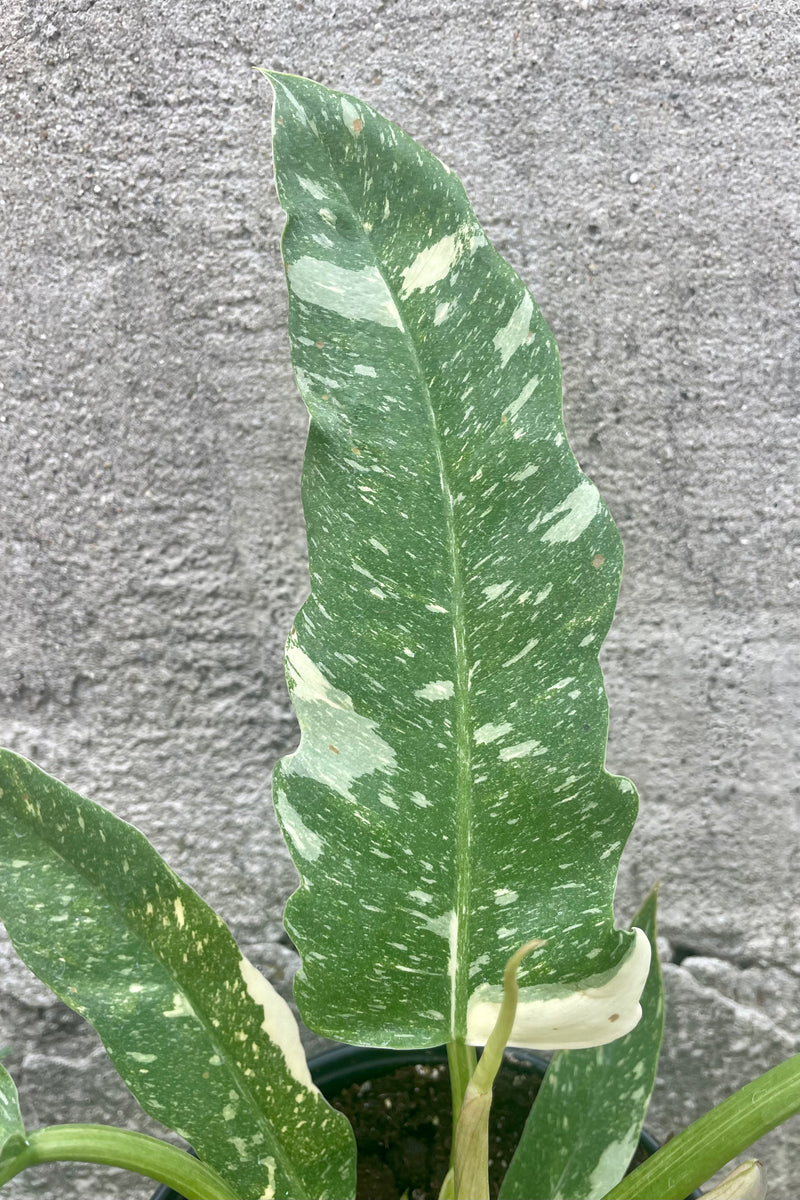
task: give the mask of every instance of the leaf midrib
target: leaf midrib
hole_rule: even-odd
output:
[[[456,856],[457,872],[454,905],[457,921],[455,978],[451,981],[451,1039],[465,1038],[468,983],[467,966],[469,938],[472,855],[472,725],[469,709],[469,672],[467,656],[464,581],[461,556],[456,534],[455,509],[444,457],[442,439],[431,394],[413,337],[403,316],[403,301],[388,279],[381,260],[348,192],[329,147],[319,138],[327,155],[331,170],[358,223],[363,241],[369,247],[371,259],[396,307],[403,323],[402,329],[424,397],[431,429],[441,488],[451,570],[451,613],[454,637],[454,692],[456,723]]]

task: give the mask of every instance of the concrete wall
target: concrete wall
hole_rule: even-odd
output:
[[[627,544],[626,580],[605,660],[613,716],[609,763],[639,783],[643,814],[622,868],[619,911],[625,917],[659,877],[670,1001],[669,1036],[650,1124],[663,1137],[799,1046],[797,729],[796,454],[798,255],[798,7],[736,0],[238,0],[0,0],[3,71],[0,129],[4,299],[0,312],[3,571],[0,596],[0,739],[139,826],[179,872],[224,914],[249,954],[288,990],[293,957],[280,938],[282,904],[295,878],[267,804],[270,765],[296,738],[281,671],[281,645],[306,584],[298,480],[306,419],[289,371],[279,239],[282,221],[271,181],[268,85],[249,69],[260,62],[354,91],[401,124],[459,172],[490,237],[532,287],[558,339],[564,361],[566,418],[576,452],[607,498]],[[29,975],[2,943],[0,1030],[29,1122],[139,1119],[92,1033]],[[8,1188],[9,1198],[87,1195],[100,1172],[80,1166],[32,1172]],[[795,1123],[762,1144],[776,1200],[796,1196],[800,1151]],[[110,1200],[149,1195],[141,1180],[117,1175],[98,1188]]]

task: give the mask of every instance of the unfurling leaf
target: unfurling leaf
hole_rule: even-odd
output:
[[[456,1121],[454,1135],[454,1200],[489,1200],[489,1125],[494,1081],[502,1064],[503,1057],[514,1022],[519,993],[516,977],[519,966],[525,957],[544,943],[539,939],[532,939],[511,956],[505,967],[503,982],[504,994],[494,1027],[488,1037],[484,1051],[467,1085],[462,1105]]]

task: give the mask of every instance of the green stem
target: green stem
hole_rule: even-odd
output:
[[[800,1111],[800,1053],[768,1071],[711,1110],[670,1141],[608,1193],[603,1200],[680,1200],[702,1184],[760,1137]]]
[[[84,1124],[65,1124],[43,1128],[27,1135],[27,1145],[22,1152],[0,1166],[0,1187],[27,1167],[58,1161],[76,1161],[96,1163],[130,1170],[171,1187],[189,1200],[237,1200],[237,1196],[214,1170],[186,1152],[161,1140],[135,1132],[102,1125]]]
[[[460,1112],[467,1085],[476,1067],[476,1052],[474,1047],[466,1044],[464,1040],[458,1039],[447,1044],[448,1063],[451,1089],[453,1122],[454,1129]]]

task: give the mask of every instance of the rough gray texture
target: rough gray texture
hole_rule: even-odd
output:
[[[280,0],[140,0],[0,0],[0,43],[4,48],[0,132],[4,299],[0,312],[3,578],[0,590],[0,739],[140,826],[179,872],[225,915],[251,956],[279,978],[290,966],[279,941],[281,905],[295,878],[267,807],[269,766],[296,736],[281,677],[281,644],[304,589],[304,546],[297,482],[306,420],[289,372],[279,239],[282,222],[270,178],[268,88],[249,68],[260,61],[354,91],[407,128],[459,172],[491,238],[530,284],[556,334],[564,360],[566,417],[577,454],[608,499],[627,545],[626,581],[605,658],[612,709],[611,765],[636,779],[644,803],[620,882],[621,913],[629,914],[655,877],[662,878],[662,931],[684,962],[669,968],[670,1035],[650,1125],[663,1136],[798,1045],[798,995],[797,644],[793,560],[800,543],[794,482],[798,374],[798,10],[794,3],[664,0],[346,0],[342,3]],[[138,1118],[120,1083],[100,1063],[94,1038],[35,982],[2,944],[0,1033],[30,1121]],[[87,1195],[101,1172],[80,1167],[34,1171],[8,1188],[9,1198]],[[765,1144],[774,1200],[796,1196],[800,1154],[795,1122]],[[143,1181],[116,1175],[98,1187],[111,1200],[150,1194]]]

